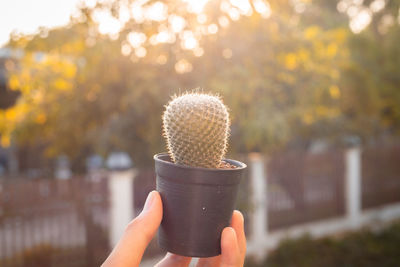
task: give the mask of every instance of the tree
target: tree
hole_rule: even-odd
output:
[[[346,16],[335,9],[340,5],[331,1],[221,1],[208,1],[204,6],[198,1],[186,1],[182,6],[172,2],[163,3],[156,1],[123,1],[103,2],[91,7],[82,6],[80,14],[67,27],[51,30],[44,29],[32,38],[24,36],[14,37],[8,47],[24,50],[24,54],[10,75],[9,88],[22,94],[14,106],[0,112],[0,131],[4,146],[12,137],[19,146],[41,146],[48,157],[66,153],[75,161],[75,168],[83,167],[83,158],[94,152],[105,154],[112,150],[124,150],[129,152],[138,165],[152,164],[152,155],[165,149],[161,134],[161,115],[170,95],[196,87],[221,94],[225,102],[231,108],[232,124],[231,152],[263,151],[268,153],[292,144],[304,146],[316,138],[330,139],[337,143],[347,135],[358,135],[368,140],[384,133],[397,134],[399,125],[398,69],[399,63],[397,42],[399,38],[398,24],[393,25],[382,35],[378,35],[374,22],[380,20],[377,12],[371,25],[360,34],[355,35],[348,29]],[[392,12],[393,6],[389,3],[383,12]],[[133,9],[131,15],[126,17],[126,11]]]

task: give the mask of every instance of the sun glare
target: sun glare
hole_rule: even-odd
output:
[[[205,6],[209,1],[210,0],[182,0],[182,2],[187,3],[187,8],[188,12],[193,13],[199,14],[203,11]]]
[[[253,3],[255,9],[262,17],[266,18],[270,17],[271,13],[271,8],[268,2],[267,2],[263,0],[254,0]]]
[[[370,7],[371,11],[375,13],[380,12],[385,6],[386,5],[385,0],[373,0],[375,1],[371,2]]]
[[[168,19],[168,21],[173,32],[178,33],[182,31],[186,25],[186,22],[184,18],[180,16],[174,15],[170,15]]]
[[[351,30],[355,33],[359,33],[365,28],[369,25],[372,19],[371,11],[370,11],[367,9],[363,9],[351,18],[350,25]]]
[[[210,24],[207,29],[209,34],[216,34],[218,31],[218,26],[215,24]]]
[[[188,50],[192,50],[198,46],[198,41],[195,37],[192,31],[183,31],[181,35],[181,41],[182,39],[181,46],[182,48]]]
[[[207,18],[208,19],[206,14],[202,13],[198,15],[197,18],[197,22],[201,24],[203,24],[207,22]]]
[[[251,6],[248,0],[230,0],[231,5],[237,8],[238,8],[239,12],[244,15],[251,15],[253,11]]]
[[[146,56],[147,52],[147,51],[144,47],[140,47],[136,49],[135,50],[135,54],[138,58],[142,58]]]
[[[103,10],[99,10],[94,13],[94,19],[98,24],[98,29],[100,34],[107,34],[111,36],[116,35],[118,34],[122,27],[122,25],[120,21],[111,15],[111,13],[107,11]]]
[[[127,39],[127,40],[129,43],[133,48],[137,48],[141,47],[141,45],[145,42],[147,38],[145,34],[141,32],[132,32],[128,34]]]
[[[160,2],[156,2],[146,9],[145,14],[145,18],[150,20],[157,21],[162,21],[167,19],[168,13],[168,9],[166,5],[164,3]]]
[[[175,71],[180,74],[185,74],[183,73],[191,72],[193,69],[193,67],[191,63],[185,59],[180,59],[175,65]]]
[[[221,16],[220,18],[219,16],[218,22],[220,25],[220,26],[225,28],[229,26],[229,22],[230,23],[228,18],[225,16]]]
[[[109,35],[113,39],[117,38],[120,31],[130,19],[139,24],[147,23],[152,21],[160,23],[158,31],[148,36],[144,33],[139,31],[133,31],[128,34],[125,41],[121,44],[121,53],[126,56],[132,55],[133,60],[147,56],[146,43],[154,46],[159,44],[174,43],[178,40],[178,44],[185,50],[191,50],[196,57],[202,56],[204,51],[200,44],[201,36],[217,34],[221,29],[229,26],[231,22],[239,20],[241,16],[250,16],[255,12],[259,13],[262,17],[267,18],[271,15],[271,9],[267,0],[222,0],[219,7],[221,14],[214,23],[205,10],[206,6],[211,0],[179,0],[184,4],[187,12],[193,13],[196,19],[195,25],[188,25],[189,20],[177,14],[169,13],[168,6],[161,1],[136,0],[131,3],[122,3],[117,10],[117,17],[115,17],[107,10],[99,9],[95,14],[94,18],[98,25],[98,29],[101,34]],[[176,67],[179,72],[183,73],[192,68],[182,60]],[[365,23],[366,17],[361,14],[351,28],[359,28],[359,24]],[[229,59],[232,55],[232,50],[224,50],[223,57]],[[375,0],[375,7],[379,8],[379,0]],[[161,57],[158,61],[163,64],[164,60]]]

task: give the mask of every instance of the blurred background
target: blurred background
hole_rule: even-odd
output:
[[[232,121],[228,157],[245,161],[249,167],[241,186],[237,207],[245,213],[248,242],[247,266],[400,266],[400,260],[400,130],[400,0],[394,0],[97,0],[36,0],[17,0],[0,2],[0,266],[98,266],[104,261],[127,222],[140,212],[148,192],[155,188],[153,155],[167,149],[161,134],[161,114],[172,95],[192,89],[219,94],[229,108]],[[162,254],[154,240],[146,253],[143,266],[151,266]]]

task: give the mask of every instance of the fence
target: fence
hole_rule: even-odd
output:
[[[320,153],[301,151],[282,152],[266,158],[258,154],[252,154],[241,158],[249,167],[240,187],[237,207],[244,212],[249,254],[264,256],[266,250],[275,247],[282,238],[297,236],[307,231],[316,236],[352,229],[378,219],[391,219],[400,215],[400,146],[390,146],[359,149],[325,151]],[[0,266],[99,266],[108,254],[113,244],[129,220],[140,212],[147,195],[155,186],[154,170],[142,170],[138,172],[126,172],[122,175],[112,173],[96,179],[85,179],[77,177],[67,180],[9,180],[0,181]],[[148,258],[161,253],[154,239],[144,257]],[[131,179],[128,183],[109,183],[114,179]],[[124,191],[120,191],[117,186],[124,187]],[[120,218],[121,214],[128,215]]]
[[[251,181],[253,210],[250,222],[250,238],[248,244],[248,253],[263,257],[266,251],[275,247],[284,238],[297,237],[305,233],[317,236],[321,236],[354,229],[367,225],[389,221],[400,217],[400,145],[383,147],[355,148],[342,151],[327,151],[319,153],[312,153],[300,151],[277,154],[266,160],[259,155],[253,155],[249,161]]]
[[[90,266],[99,266],[108,252],[107,230],[108,226],[108,191],[105,176],[95,181],[86,180],[81,178],[75,178],[68,180],[25,180],[1,181],[0,186],[0,266]]]
[[[302,151],[297,152],[281,153],[267,162],[267,168],[268,186],[268,230],[274,230],[301,223],[343,215],[345,210],[343,197],[344,195],[344,168],[343,153],[340,151],[331,151],[324,153],[316,154],[312,154]]]
[[[365,209],[376,207],[395,202],[400,202],[400,146],[393,146],[391,147],[387,147],[383,149],[379,147],[373,147],[364,149],[362,156],[362,208]]]

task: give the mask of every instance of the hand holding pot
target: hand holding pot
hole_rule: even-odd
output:
[[[102,266],[105,267],[135,267],[139,266],[143,254],[147,246],[154,236],[161,222],[162,216],[162,202],[158,192],[154,191],[148,195],[145,205],[141,214],[130,223],[122,237]],[[227,227],[222,231],[221,246],[222,255],[209,258],[201,258],[197,265],[199,267],[204,266],[243,267],[246,249],[246,241],[244,231],[244,223],[242,214],[238,211],[233,212],[231,227]],[[161,267],[173,267],[188,266],[192,258],[168,253],[163,260],[159,262],[156,266]]]

